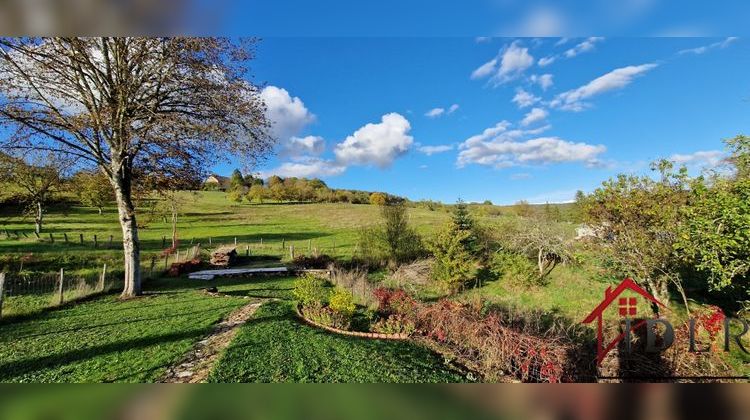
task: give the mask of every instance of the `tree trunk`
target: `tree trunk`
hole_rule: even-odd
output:
[[[130,297],[137,296],[142,294],[141,286],[140,265],[140,244],[138,236],[135,209],[132,200],[130,178],[129,173],[123,174],[124,171],[114,174],[113,184],[118,208],[119,219],[123,234],[124,267],[125,271],[124,278],[124,287],[121,297]]]
[[[102,209],[103,211],[102,207],[98,207],[98,214],[101,215],[102,215]]]
[[[654,297],[666,307],[670,307],[670,298],[668,290],[668,282],[661,279],[645,279],[649,290]],[[657,310],[660,308],[656,308]]]
[[[37,235],[41,234],[42,227],[43,221],[43,209],[41,201],[36,202],[35,217],[35,231]]]

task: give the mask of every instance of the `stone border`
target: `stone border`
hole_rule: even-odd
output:
[[[410,335],[403,333],[389,334],[381,333],[363,332],[343,330],[326,325],[320,324],[305,317],[299,308],[295,304],[295,311],[298,317],[310,325],[336,334],[355,337],[373,339],[396,340],[402,341],[408,339]]]

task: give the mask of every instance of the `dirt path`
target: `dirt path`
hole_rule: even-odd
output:
[[[255,312],[266,300],[258,301],[247,304],[231,313],[228,318],[216,325],[212,331],[192,348],[179,363],[169,368],[158,382],[163,383],[197,383],[204,382],[222,352],[231,342],[236,335],[240,326],[249,320]]]

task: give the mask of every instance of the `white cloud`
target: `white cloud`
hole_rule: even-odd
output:
[[[434,108],[426,112],[424,115],[430,118],[435,118],[439,117],[443,115],[449,115],[455,112],[459,108],[459,104],[453,104],[447,109],[440,107]]]
[[[554,45],[556,46],[560,46],[565,44],[571,39],[566,37],[561,37]]]
[[[497,58],[493,58],[493,59],[483,64],[472,72],[471,79],[479,79],[488,76],[496,71],[497,62],[498,62]]]
[[[596,43],[604,40],[604,37],[590,37],[573,47],[567,50],[563,53],[566,58],[571,58],[576,56],[582,53],[590,51],[594,49]]]
[[[319,155],[325,150],[325,142],[323,138],[319,136],[311,136],[299,137],[293,136],[288,139],[288,141],[282,144],[279,154],[282,156]]]
[[[473,71],[470,78],[474,79],[483,78],[491,75],[492,82],[496,85],[504,84],[519,77],[525,70],[533,65],[535,59],[529,53],[528,48],[522,47],[519,41],[514,41],[503,49],[499,56],[489,61]]]
[[[677,53],[681,55],[686,54],[694,54],[698,55],[703,54],[711,50],[719,48],[722,49],[727,47],[734,41],[738,40],[738,37],[727,37],[726,39],[707,45],[695,48],[681,50]]]
[[[542,121],[548,117],[549,113],[545,109],[541,108],[534,108],[526,114],[520,124],[525,127],[538,122]]]
[[[537,75],[535,74],[530,76],[530,81],[539,85],[542,89],[546,91],[550,87],[553,85],[553,74],[547,74]]]
[[[275,169],[261,172],[261,177],[267,177],[272,175],[276,175],[284,177],[302,177],[309,178],[335,176],[342,174],[346,170],[346,166],[331,160],[313,159],[304,160],[300,162],[285,162]]]
[[[445,109],[443,108],[437,107],[439,108],[434,108],[425,113],[424,115],[430,118],[435,118],[440,116],[445,113]]]
[[[604,40],[606,38],[600,37],[590,37],[568,49],[561,54],[555,54],[538,59],[538,64],[541,68],[547,66],[553,63],[559,58],[572,58],[582,53],[591,51],[595,48],[595,44]],[[568,41],[568,38],[564,38],[554,44],[557,46],[562,45]]]
[[[516,103],[519,108],[523,108],[528,107],[534,104],[540,100],[540,98],[535,96],[521,88],[518,88],[514,97],[513,96],[512,102]]]
[[[306,141],[310,141],[309,136],[303,139],[308,139],[301,142],[298,136],[306,126],[315,121],[316,116],[308,110],[300,98],[291,96],[287,90],[274,86],[267,86],[262,90],[260,95],[266,106],[266,117],[271,123],[271,134],[279,141],[280,154],[291,155],[301,154],[309,152],[304,147],[298,150],[298,146],[304,146]]]
[[[396,158],[406,153],[413,142],[413,138],[408,133],[411,127],[409,121],[398,113],[390,113],[382,116],[380,123],[370,123],[360,128],[335,147],[334,152],[339,162],[346,165],[352,164],[375,165],[382,168],[389,167]]]
[[[599,155],[606,151],[606,147],[602,145],[592,145],[580,142],[571,142],[555,137],[537,137],[523,140],[523,138],[536,135],[550,127],[547,126],[532,130],[509,130],[510,124],[506,121],[502,121],[496,125],[485,130],[480,134],[468,138],[459,146],[460,150],[457,161],[457,167],[463,167],[468,164],[476,164],[498,168],[505,168],[519,165],[546,164],[565,162],[578,162],[589,163],[597,160]]]
[[[280,139],[287,138],[296,135],[308,124],[314,121],[316,117],[305,106],[302,100],[297,97],[291,97],[287,90],[274,86],[267,86],[261,92],[261,96],[267,107],[266,114],[268,118],[272,123],[272,133]]]
[[[549,56],[541,58],[538,60],[538,64],[540,67],[544,67],[551,64],[555,61],[557,57],[555,56]]]
[[[500,67],[495,77],[498,83],[503,83],[516,78],[528,68],[532,66],[534,62],[534,58],[529,53],[527,48],[521,47],[519,42],[515,41],[506,49],[502,56]]]
[[[580,111],[589,105],[585,100],[608,91],[623,88],[632,82],[634,78],[656,67],[656,64],[642,64],[644,65],[622,67],[605,74],[578,88],[564,92],[556,96],[550,103],[551,107],[572,111]]]
[[[692,166],[704,168],[712,168],[721,164],[724,160],[726,156],[724,152],[716,150],[712,150],[710,151],[699,151],[689,154],[675,154],[669,157],[670,160],[678,164],[683,164],[688,166]]]
[[[419,152],[430,156],[437,153],[441,153],[449,151],[453,149],[453,145],[435,145],[433,146],[428,145],[424,146],[419,146],[417,149]]]

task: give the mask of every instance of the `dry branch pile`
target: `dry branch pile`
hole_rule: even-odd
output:
[[[231,246],[223,246],[212,252],[210,261],[211,265],[225,267],[229,266],[235,262],[237,255],[236,248]]]

